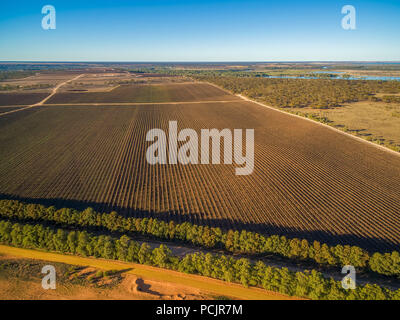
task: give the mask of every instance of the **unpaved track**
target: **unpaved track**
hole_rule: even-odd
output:
[[[15,257],[19,257],[57,262],[87,267],[92,267],[105,270],[122,270],[131,269],[125,272],[141,278],[151,280],[196,288],[204,292],[219,295],[232,297],[237,299],[266,300],[298,300],[299,298],[288,296],[259,288],[252,287],[246,288],[239,284],[227,282],[198,275],[187,274],[175,271],[144,265],[113,260],[86,258],[77,256],[46,252],[35,250],[18,248],[0,245],[0,252]]]
[[[59,84],[52,90],[51,94],[39,102],[36,103],[31,105],[14,110],[3,113],[0,113],[0,116],[2,116],[13,113],[25,110],[39,106],[41,106],[52,97],[57,93],[58,89],[59,89],[63,86],[68,83],[76,80],[85,75],[83,74],[66,81]]]

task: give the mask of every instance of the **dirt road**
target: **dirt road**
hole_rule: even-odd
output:
[[[91,267],[106,270],[127,270],[126,273],[139,277],[143,279],[167,283],[174,285],[185,286],[198,289],[204,292],[220,296],[228,296],[236,299],[265,300],[295,300],[299,299],[263,289],[252,287],[246,288],[239,284],[226,282],[198,275],[187,274],[175,271],[144,265],[119,261],[102,259],[88,258],[70,255],[64,255],[56,253],[44,252],[35,250],[18,248],[0,245],[0,253],[15,257],[19,257],[64,263],[78,266]]]

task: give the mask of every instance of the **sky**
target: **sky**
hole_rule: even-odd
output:
[[[174,1],[160,0],[65,1],[53,0],[38,1],[34,0],[1,0],[0,5],[0,61],[202,61],[392,61],[400,61],[400,0],[304,0],[300,1],[286,0],[272,1],[238,0],[178,0]],[[56,30],[46,30],[42,29],[42,8],[46,4],[56,8]],[[346,30],[342,28],[342,19],[345,15],[341,12],[343,5],[352,5],[356,10],[356,30]]]

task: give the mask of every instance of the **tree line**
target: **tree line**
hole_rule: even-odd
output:
[[[400,276],[400,256],[398,252],[384,253],[375,253],[371,254],[358,246],[340,245],[332,246],[314,240],[311,244],[308,240],[275,235],[267,236],[256,232],[231,230],[225,231],[218,228],[194,225],[187,222],[183,223],[167,222],[153,218],[145,218],[123,217],[115,212],[107,213],[98,213],[91,208],[81,211],[68,208],[57,209],[53,206],[48,207],[38,204],[27,204],[17,200],[0,200],[0,217],[22,221],[36,221],[49,222],[63,226],[72,226],[84,228],[89,227],[102,230],[139,234],[148,237],[164,240],[188,243],[195,246],[210,248],[221,248],[233,253],[250,255],[273,254],[291,259],[315,262],[320,265],[340,266],[349,265],[366,270],[389,276]]]
[[[0,83],[0,91],[6,91],[19,90],[19,89],[23,90],[27,90],[44,89],[51,88],[55,86],[51,84],[42,84],[24,85],[25,86],[19,85],[9,85],[11,84],[1,85]]]
[[[300,108],[307,107],[319,109],[338,107],[346,103],[368,100],[390,102],[398,102],[398,96],[385,96],[381,99],[375,96],[376,93],[396,94],[400,92],[400,81],[393,80],[389,81],[383,80],[347,80],[351,76],[343,73],[340,79],[332,79],[339,75],[334,73],[297,72],[293,73],[285,69],[278,68],[272,72],[268,71],[255,71],[235,69],[190,69],[156,68],[140,68],[136,72],[148,72],[169,75],[189,77],[201,81],[211,82],[237,94],[242,94],[248,97],[277,107],[288,108]],[[290,74],[299,77],[312,77],[317,79],[290,78]],[[268,78],[272,76],[288,76],[288,78]]]
[[[68,231],[61,229],[54,229],[38,224],[34,225],[14,223],[8,221],[0,220],[0,243],[12,246],[79,255],[118,260],[143,264],[170,269],[191,274],[197,274],[230,282],[236,282],[246,286],[255,286],[289,295],[313,299],[368,300],[396,300],[400,299],[400,290],[394,291],[374,285],[357,286],[355,290],[343,290],[341,282],[325,278],[316,270],[294,273],[285,268],[279,268],[267,266],[261,261],[254,263],[245,258],[238,259],[221,255],[198,253],[188,254],[181,258],[173,255],[167,246],[161,245],[157,248],[151,249],[149,245],[145,243],[140,244],[125,235],[119,238],[108,236],[91,234],[85,231]]]
[[[197,79],[214,83],[236,94],[242,94],[252,99],[257,100],[270,105],[283,108],[303,108],[305,107],[323,109],[338,107],[346,103],[367,100],[371,99],[377,92],[396,93],[400,92],[400,81],[345,80],[311,79],[294,79],[258,78],[254,77],[250,78],[226,77],[196,76]]]
[[[21,71],[17,70],[19,71],[0,71],[0,81],[18,79],[23,78],[34,75],[37,72],[35,71]]]
[[[201,81],[210,82],[222,87],[236,94],[241,94],[258,101],[280,108],[305,108],[326,109],[339,107],[346,103],[369,100],[374,101],[398,102],[398,97],[394,96],[386,96],[381,99],[375,96],[376,93],[396,94],[400,92],[400,82],[394,80],[390,81],[376,80],[348,80],[349,75],[342,75],[342,79],[331,79],[338,74],[304,72],[302,73],[296,72],[295,75],[299,77],[315,77],[319,79],[269,78],[272,74],[267,72],[251,72],[247,70],[203,70],[195,69],[179,70],[168,68],[142,68],[135,72],[149,72],[162,74],[189,77]],[[282,71],[278,76],[285,76],[289,75],[286,70]]]

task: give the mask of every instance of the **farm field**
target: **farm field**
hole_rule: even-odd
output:
[[[43,94],[41,95],[49,94],[54,87],[74,77],[75,73],[68,71],[56,71],[52,72],[38,72],[31,75],[27,77],[18,78],[14,79],[8,79],[0,81],[0,89],[3,89],[0,93],[15,94],[22,94],[26,95],[31,94]]]
[[[92,103],[110,103],[149,102],[180,102],[199,101],[238,100],[238,98],[210,85],[194,83],[181,83],[179,84],[150,84],[122,85],[108,92],[69,93],[58,93],[46,102],[47,104]]]
[[[246,229],[269,234],[278,234],[335,244],[340,243],[358,245],[372,251],[391,250],[400,243],[400,157],[317,124],[241,100],[234,96],[223,98],[223,103],[209,101],[226,94],[213,87],[196,84],[179,85],[187,89],[173,92],[183,100],[191,95],[195,99],[205,99],[204,103],[188,104],[150,104],[134,106],[42,106],[0,117],[0,191],[2,199],[12,197],[60,206],[83,208],[91,206],[100,211],[116,211],[126,216],[149,217],[220,227],[224,229]],[[145,136],[148,130],[158,127],[166,131],[170,120],[178,120],[178,129],[192,128],[199,132],[204,128],[255,128],[255,170],[250,176],[235,176],[235,165],[148,165],[145,156],[147,146]],[[158,90],[169,93],[159,97],[152,95],[153,89],[142,89],[143,101],[171,99],[169,84],[166,89],[158,85]],[[136,87],[129,99],[135,99]]]
[[[30,105],[38,102],[42,100],[50,94],[48,93],[0,93],[0,106],[5,106]],[[1,108],[0,112],[2,113],[3,111]]]

